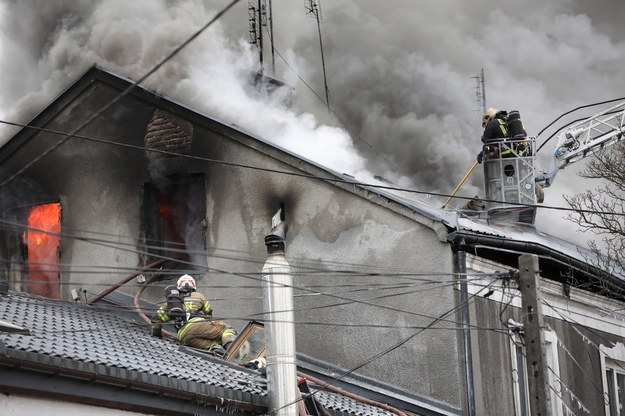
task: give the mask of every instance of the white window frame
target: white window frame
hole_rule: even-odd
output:
[[[514,399],[515,412],[515,416],[521,416],[530,415],[529,390],[526,364],[525,357],[525,348],[520,337],[519,333],[512,333],[510,339],[510,353]],[[561,395],[559,364],[557,336],[553,331],[545,330],[543,331],[548,370],[548,383],[550,387],[551,401],[551,414],[554,416],[564,416]],[[521,362],[522,368],[519,367],[519,359],[517,353],[517,347],[522,347],[522,357]],[[523,402],[527,410],[525,414],[523,413]],[[522,373],[524,380],[518,379]]]
[[[604,397],[605,413],[607,415],[611,415],[610,402],[610,395],[607,377],[607,370],[610,369],[625,375],[625,345],[618,343],[612,347],[608,347],[604,345],[600,345],[600,354],[601,368],[603,392]]]

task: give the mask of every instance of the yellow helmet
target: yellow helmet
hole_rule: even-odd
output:
[[[494,118],[496,114],[500,112],[500,110],[493,108],[487,108],[489,109],[485,110],[482,116],[482,127],[486,127],[489,121],[493,119]]]

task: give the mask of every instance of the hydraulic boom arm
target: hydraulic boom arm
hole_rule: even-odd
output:
[[[559,170],[596,152],[617,143],[625,138],[625,101],[594,116],[574,124],[567,130],[559,135],[555,151],[549,169],[540,173],[536,177],[536,182],[544,188],[550,186]]]

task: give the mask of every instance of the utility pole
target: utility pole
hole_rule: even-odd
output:
[[[524,337],[526,350],[526,363],[528,376],[529,398],[531,414],[535,416],[551,416],[551,397],[548,384],[548,370],[543,329],[544,327],[540,294],[539,268],[538,257],[534,255],[524,254],[519,257],[519,270],[520,274],[519,287],[522,298],[522,306]]]
[[[307,14],[311,14],[316,18],[318,29],[319,40],[323,74],[326,103],[329,111],[330,110],[329,95],[329,90],[327,82],[324,53],[323,48],[321,32],[320,25],[321,15],[321,11],[320,7],[319,0],[306,0],[305,6]]]

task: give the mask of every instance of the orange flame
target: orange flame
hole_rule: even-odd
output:
[[[51,298],[60,298],[59,276],[58,272],[60,237],[56,234],[60,233],[60,217],[61,207],[59,203],[52,203],[33,207],[28,217],[28,229],[24,234],[24,240],[27,245],[27,253],[29,265],[29,283],[27,287],[27,292]]]

